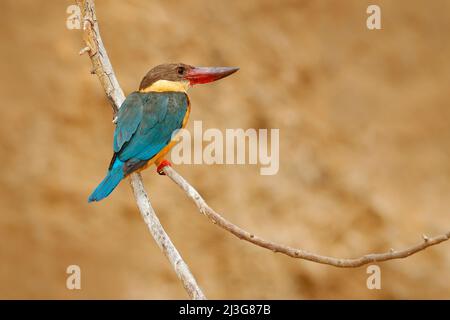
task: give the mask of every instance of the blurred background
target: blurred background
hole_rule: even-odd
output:
[[[194,120],[203,120],[203,128],[280,128],[280,170],[276,176],[261,176],[257,165],[181,165],[176,169],[198,189],[213,208],[238,225],[264,238],[331,256],[347,257],[402,248],[420,242],[422,234],[435,235],[450,231],[450,108],[449,104],[450,68],[450,2],[445,0],[423,1],[364,1],[358,0],[300,1],[207,1],[97,0],[97,13],[103,38],[117,76],[126,94],[136,90],[143,75],[153,66],[167,62],[183,62],[195,65],[240,66],[240,72],[225,80],[191,90],[192,112],[188,129],[192,130]],[[171,268],[149,234],[141,218],[127,181],[121,184],[108,199],[99,203],[87,204],[87,197],[105,174],[111,155],[113,126],[111,109],[97,78],[91,74],[89,57],[77,55],[83,44],[81,31],[66,29],[67,7],[73,1],[3,1],[0,6],[3,16],[0,22],[0,92],[1,100],[0,151],[2,155],[0,182],[0,298],[106,298],[181,299],[188,298]],[[402,298],[450,298],[450,243],[444,243],[408,258],[381,263],[382,290],[366,289],[366,268],[340,269],[285,257],[244,242],[210,223],[169,179],[157,175],[152,167],[143,174],[146,187],[159,218],[210,299]],[[382,11],[382,31],[369,31],[366,26],[368,4],[379,4]],[[80,265],[82,290],[66,290],[66,267],[72,264]]]

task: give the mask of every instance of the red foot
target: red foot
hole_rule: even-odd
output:
[[[163,170],[166,166],[170,166],[171,168],[172,164],[171,162],[167,160],[163,160],[163,162],[162,160],[158,166],[157,165],[157,170],[156,170],[159,175],[165,175],[164,171]]]

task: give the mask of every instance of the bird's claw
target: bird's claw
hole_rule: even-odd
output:
[[[159,175],[165,175],[164,169],[166,166],[170,166],[171,168],[172,164],[170,161],[166,160],[162,160],[158,165],[156,170]]]

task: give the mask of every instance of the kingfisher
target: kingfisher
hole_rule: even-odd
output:
[[[99,201],[108,196],[124,178],[134,172],[140,171],[155,163],[157,171],[161,175],[165,166],[171,165],[164,157],[177,142],[172,136],[176,130],[186,127],[191,108],[190,102],[187,92],[190,87],[199,84],[209,83],[231,75],[239,69],[235,67],[196,67],[181,63],[172,63],[159,65],[150,70],[141,81],[138,91],[133,92],[127,96],[118,111],[113,143],[113,156],[106,176],[89,197],[87,202]]]

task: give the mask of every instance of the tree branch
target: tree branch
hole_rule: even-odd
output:
[[[81,10],[84,35],[84,40],[87,46],[81,50],[79,54],[88,53],[92,63],[92,73],[95,73],[98,77],[112,106],[115,115],[125,99],[123,92],[117,80],[100,36],[99,29],[95,13],[94,0],[77,0],[77,3]],[[206,299],[191,272],[160,223],[150,202],[144,187],[141,176],[137,173],[130,174],[130,183],[140,212],[152,236],[163,253],[168,259],[191,299]]]
[[[445,234],[430,238],[424,235],[421,243],[400,251],[396,251],[392,249],[389,252],[368,254],[358,258],[351,259],[330,257],[317,254],[308,251],[287,246],[263,239],[235,225],[224,218],[210,207],[201,196],[196,189],[191,186],[188,182],[171,167],[167,166],[163,169],[166,175],[174,182],[178,185],[195,204],[201,213],[207,216],[212,222],[241,239],[247,241],[263,248],[282,253],[291,257],[343,268],[353,268],[376,262],[405,258],[429,247],[440,243],[450,239],[450,231]]]
[[[200,212],[207,216],[212,222],[241,239],[272,251],[285,254],[291,257],[342,268],[359,267],[370,263],[405,258],[429,247],[450,239],[450,232],[431,238],[424,236],[422,242],[401,251],[390,250],[389,252],[368,254],[358,258],[351,259],[330,257],[316,254],[308,251],[279,244],[256,236],[228,221],[210,207],[195,189],[180,175],[171,167],[166,166],[163,170],[166,175],[182,189],[198,208]],[[82,12],[84,35],[86,47],[81,50],[80,54],[88,53],[91,59],[93,67],[92,72],[97,75],[112,106],[115,115],[125,98],[116,78],[101,39],[96,18],[93,0],[76,0]],[[135,173],[130,175],[130,181],[139,210],[153,237],[164,254],[169,260],[190,297],[194,299],[206,299],[188,268],[161,225],[152,207],[144,188],[140,174]]]

